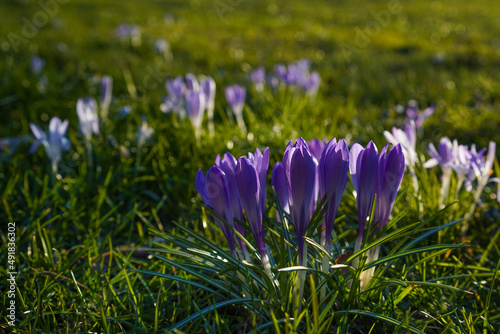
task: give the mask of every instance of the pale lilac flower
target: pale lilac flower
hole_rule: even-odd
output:
[[[415,123],[412,121],[404,123],[404,130],[399,129],[394,127],[392,129],[392,135],[389,131],[384,131],[384,135],[388,142],[394,145],[401,144],[405,158],[406,164],[413,167],[418,159],[416,151],[416,132]]]
[[[28,151],[33,154],[41,144],[44,146],[47,155],[52,165],[53,171],[56,172],[58,163],[61,159],[61,151],[68,151],[71,143],[65,135],[68,128],[69,123],[68,119],[62,122],[59,117],[54,117],[50,120],[48,136],[37,124],[30,123],[30,127],[36,139]]]
[[[240,130],[243,134],[246,134],[246,128],[245,124],[243,120],[243,109],[245,101],[246,89],[240,85],[234,84],[234,85],[226,87],[225,91],[226,99],[232,110],[236,118],[238,126],[239,126]]]
[[[106,119],[108,115],[108,112],[112,97],[112,90],[113,82],[112,77],[108,76],[103,76],[101,80],[100,93],[100,103],[102,115],[102,117]]]
[[[253,83],[256,90],[256,91],[261,92],[263,91],[266,80],[265,70],[263,67],[259,67],[250,73],[250,78]]]
[[[170,48],[169,43],[165,40],[161,38],[158,38],[155,42],[155,49],[157,53],[161,54],[165,54]]]
[[[439,165],[443,168],[450,168],[453,161],[453,145],[449,138],[443,137],[441,139],[437,150],[435,146],[431,143],[428,148],[429,154],[431,155],[431,159],[430,159],[423,164],[423,168],[430,168]]]
[[[411,120],[413,120],[415,123],[416,128],[419,129],[422,127],[424,121],[428,118],[433,114],[435,110],[435,106],[431,106],[422,111],[419,110],[417,102],[413,100],[411,100],[406,110],[407,117]]]
[[[94,98],[88,97],[90,98],[82,98],[78,99],[76,106],[77,114],[79,119],[81,132],[89,141],[93,133],[94,134],[99,135],[99,121],[97,113],[97,104]]]
[[[154,132],[154,130],[150,127],[149,126],[145,118],[143,117],[142,121],[142,125],[140,126],[139,131],[137,134],[137,146],[139,150],[141,148],[145,141],[149,140]]]
[[[203,91],[197,91],[188,91],[186,94],[186,111],[190,119],[194,129],[196,137],[199,138],[200,136],[201,127],[203,119],[206,104],[205,97]]]
[[[312,72],[308,77],[303,83],[302,86],[308,95],[312,97],[316,96],[318,90],[321,82],[321,80],[320,76],[318,72]]]

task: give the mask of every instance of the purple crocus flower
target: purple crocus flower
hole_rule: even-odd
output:
[[[237,185],[236,177],[237,171],[237,160],[228,152],[224,154],[222,160],[218,154],[215,160],[215,165],[217,166],[225,173],[228,183],[229,194],[231,199],[231,206],[234,218],[241,222],[244,222],[243,208],[240,196]],[[248,252],[245,244],[242,239],[237,238],[238,242],[241,249],[246,259],[248,260]],[[245,236],[245,231],[244,227],[234,221],[234,226],[237,231],[243,236]]]
[[[288,71],[286,66],[282,64],[278,64],[274,66],[274,71],[276,75],[280,81],[285,82],[287,81],[287,73]]]
[[[451,178],[451,171],[453,163],[453,146],[449,138],[443,137],[441,139],[437,150],[431,142],[428,149],[431,158],[423,164],[423,168],[430,168],[440,164],[441,169],[443,173],[442,177],[441,192],[439,202],[439,207],[442,208],[444,207],[444,203],[448,196]]]
[[[208,112],[210,115],[210,110],[213,113],[215,102],[215,98],[216,86],[215,82],[213,78],[209,76],[206,76],[200,80],[200,85],[203,92],[205,96],[207,113]]]
[[[167,80],[166,84],[165,84],[167,92],[169,93],[170,98],[174,100],[175,101],[184,99],[183,98],[186,90],[186,86],[184,82],[183,76],[179,76],[172,80]]]
[[[378,161],[377,176],[375,184],[375,193],[377,196],[374,217],[374,221],[379,221],[378,231],[384,227],[387,223],[404,174],[405,164],[405,160],[400,143],[394,147],[388,152],[387,151],[388,143],[382,150]]]
[[[289,197],[289,201],[290,213],[296,230],[299,255],[299,265],[305,265],[306,257],[304,236],[310,217],[311,202],[313,201],[315,187],[317,163],[311,153],[306,142],[302,138],[298,138],[294,145],[290,139],[284,154],[283,163],[287,180],[287,189]]]
[[[201,169],[197,173],[195,182],[197,189],[206,205],[212,207],[215,213],[221,217],[226,223],[223,222],[216,216],[213,217],[222,231],[228,242],[233,256],[236,257],[236,253],[234,239],[234,233],[230,227],[226,225],[227,222],[232,227],[234,227],[233,218],[234,218],[233,214],[229,189],[229,184],[225,174],[221,168],[214,165],[207,171],[206,178]]]
[[[78,99],[76,106],[77,114],[79,119],[81,132],[89,141],[93,133],[94,134],[99,135],[99,121],[97,113],[97,104],[94,98],[88,97],[90,98],[82,98]]]
[[[216,84],[213,78],[209,76],[205,76],[200,81],[200,85],[205,97],[209,131],[210,136],[213,137],[214,133],[214,127],[213,120],[214,116],[215,100]]]
[[[426,168],[430,168],[439,165],[443,168],[450,168],[451,164],[453,160],[453,154],[452,156],[453,147],[452,143],[448,137],[442,137],[437,150],[432,143],[429,144],[428,151],[432,158],[425,162],[423,166]]]
[[[225,91],[226,99],[232,110],[236,118],[237,123],[242,133],[246,135],[246,127],[243,120],[243,109],[245,101],[246,89],[239,85],[236,84],[231,86],[226,87]]]
[[[35,124],[31,123],[30,127],[36,139],[29,150],[31,154],[35,152],[41,144],[44,146],[47,155],[52,165],[53,171],[57,173],[57,166],[61,158],[61,151],[68,151],[71,143],[65,135],[68,128],[69,123],[68,119],[62,122],[60,118],[54,117],[50,120],[48,137],[46,134],[40,127]]]
[[[186,94],[186,110],[189,117],[194,128],[196,137],[199,138],[200,134],[203,117],[206,103],[205,102],[205,94],[201,91],[188,91]]]
[[[418,104],[414,101],[412,101],[409,105],[406,110],[407,117],[411,120],[413,120],[415,123],[416,128],[419,129],[422,127],[424,121],[433,114],[435,110],[435,106],[431,106],[422,111],[419,111]]]
[[[263,240],[264,233],[262,224],[265,207],[262,206],[262,189],[265,189],[265,183],[261,184],[258,171],[256,167],[250,159],[241,156],[238,160],[236,180],[242,204],[246,214],[250,229],[254,236],[257,247],[260,253],[263,254],[267,252],[267,250]]]
[[[235,115],[241,115],[243,110],[243,108],[245,101],[246,89],[242,86],[236,84],[231,86],[226,87],[225,91],[226,99],[232,110]]]
[[[266,80],[265,70],[263,67],[259,67],[250,73],[250,78],[254,85],[256,90],[259,92],[263,91],[265,82]]]
[[[338,143],[334,138],[328,143],[323,151],[318,167],[319,185],[319,199],[326,195],[326,201],[327,209],[325,215],[325,220],[324,224],[325,230],[324,247],[329,252],[333,226],[343,193],[347,183],[347,178],[349,167],[349,152],[345,142],[342,138]]]
[[[371,210],[372,204],[378,165],[378,156],[377,149],[374,143],[371,140],[365,148],[358,144],[354,144],[350,150],[349,163],[349,168],[353,185],[357,194],[356,200],[359,225],[359,229],[358,240],[362,240],[365,225]]]
[[[316,96],[318,90],[321,82],[321,78],[318,72],[312,72],[308,77],[303,83],[302,86],[308,95],[312,97]]]
[[[405,157],[406,164],[413,168],[418,158],[416,151],[416,130],[415,123],[412,121],[405,123],[404,127],[404,131],[400,129],[393,127],[392,130],[392,134],[387,131],[384,131],[384,135],[388,142],[395,146],[400,143]]]
[[[100,93],[100,104],[103,118],[107,118],[110,102],[111,104],[112,94],[112,88],[113,82],[112,77],[108,76],[103,76],[101,80]]]

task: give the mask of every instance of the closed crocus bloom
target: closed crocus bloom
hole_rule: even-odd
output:
[[[377,195],[374,220],[379,222],[378,230],[382,229],[387,223],[404,174],[405,164],[405,159],[402,150],[401,145],[398,144],[388,152],[387,151],[388,144],[381,151],[378,163],[377,176],[375,187],[375,194]]]
[[[258,172],[255,166],[250,159],[241,156],[238,160],[236,180],[240,196],[247,218],[251,230],[256,242],[258,249],[261,254],[266,251],[265,245],[263,239],[263,232],[262,221],[265,208],[262,205],[262,194],[261,187],[265,188],[265,184],[261,185]]]
[[[68,151],[70,146],[70,141],[65,135],[68,128],[69,122],[68,120],[62,121],[59,117],[54,117],[50,120],[48,137],[43,130],[35,124],[31,123],[30,127],[36,140],[30,148],[29,152],[34,153],[40,145],[44,146],[48,157],[51,162],[53,171],[57,173],[57,167],[58,163],[61,159],[61,151]]]
[[[112,96],[112,88],[113,82],[112,77],[108,76],[103,76],[101,80],[100,93],[100,104],[103,118],[107,118],[108,114],[109,106],[111,102]]]
[[[320,160],[324,150],[328,143],[327,139],[320,140],[316,138],[315,138],[308,141],[307,142],[309,149],[319,164]],[[332,143],[336,143],[336,139],[334,138]]]
[[[326,194],[326,201],[327,209],[325,215],[325,229],[326,237],[324,241],[325,250],[329,251],[333,226],[343,193],[346,187],[349,168],[349,152],[345,142],[342,138],[338,143],[333,138],[327,145],[323,152],[318,168],[319,180],[319,195],[321,199]]]
[[[215,102],[215,98],[216,86],[215,82],[213,78],[209,76],[205,77],[200,80],[200,85],[205,96],[207,110],[212,110],[213,112]]]
[[[199,138],[201,126],[203,118],[205,107],[205,94],[201,91],[191,91],[186,94],[186,111],[188,115],[195,130],[196,137]]]
[[[94,98],[80,98],[77,102],[76,108],[80,124],[80,130],[87,140],[91,140],[90,139],[93,134],[99,135],[99,121],[97,113],[97,104]]]
[[[271,184],[274,188],[280,205],[285,212],[289,214],[289,205],[288,203],[289,199],[287,187],[287,181],[285,171],[282,163],[278,162],[274,166],[272,172],[271,180]],[[277,211],[277,215],[281,222],[281,217]]]
[[[229,185],[225,173],[219,167],[214,165],[208,171],[205,178],[201,169],[197,173],[195,182],[197,189],[206,205],[211,206],[216,214],[220,216],[229,226],[228,226],[217,217],[215,215],[214,218],[227,240],[233,256],[236,257],[236,253],[234,241],[234,233],[230,227],[230,226],[234,227],[230,193],[229,192]]]
[[[228,103],[232,109],[235,115],[243,113],[242,112],[245,100],[246,91],[245,88],[239,85],[236,84],[231,86],[226,87],[225,91],[226,99]]]
[[[225,92],[226,99],[231,108],[232,111],[235,116],[238,126],[243,134],[246,134],[246,128],[245,124],[243,120],[243,109],[245,101],[246,89],[243,87],[236,84],[231,86],[226,87]]]
[[[237,168],[237,160],[228,152],[224,154],[222,160],[218,154],[215,160],[215,165],[219,167],[225,173],[228,183],[229,189],[229,193],[231,200],[231,206],[233,213],[234,218],[241,222],[244,222],[243,208],[236,180]],[[238,243],[246,259],[249,260],[248,252],[245,243],[239,238],[237,238]],[[243,236],[245,236],[245,231],[244,227],[234,221],[234,226],[237,231]]]
[[[287,179],[287,187],[289,198],[290,213],[295,227],[298,241],[299,261],[299,265],[304,265],[306,261],[306,254],[304,246],[304,237],[307,226],[309,222],[311,203],[313,199],[315,186],[316,174],[316,162],[309,149],[306,142],[302,138],[298,138],[294,145],[291,140],[287,146],[284,156],[283,163]]]
[[[253,83],[255,87],[256,90],[260,92],[264,89],[264,86],[266,79],[265,71],[263,67],[260,67],[250,73],[250,79]]]
[[[198,81],[195,75],[191,73],[188,73],[186,76],[186,84],[187,90],[192,92],[195,91],[199,91],[200,89]]]
[[[360,234],[358,234],[358,238],[363,235],[364,228],[372,206],[373,197],[378,165],[378,155],[376,147],[374,143],[371,140],[365,148],[358,144],[354,144],[350,151],[349,162],[349,167],[352,181],[357,194],[356,199]]]

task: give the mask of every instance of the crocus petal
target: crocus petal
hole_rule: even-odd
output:
[[[351,149],[349,153],[349,169],[354,188],[357,192],[359,192],[358,183],[357,164],[359,155],[364,151],[364,149],[360,144],[356,143],[351,147]]]
[[[273,167],[271,179],[271,183],[274,188],[278,198],[280,205],[285,212],[288,212],[288,201],[289,197],[286,182],[286,177],[284,168],[282,163],[278,162]]]
[[[206,190],[206,179],[204,174],[202,170],[200,169],[199,169],[196,175],[195,182],[198,192],[202,198],[202,199],[207,206],[212,206]]]
[[[358,217],[360,226],[360,230],[363,230],[372,205],[374,189],[376,179],[378,163],[378,155],[376,147],[374,143],[371,140],[363,152],[358,156],[358,160],[356,165],[357,183],[358,181],[357,199]]]
[[[379,220],[379,230],[384,227],[387,223],[398,191],[403,177],[405,166],[405,159],[400,145],[397,145],[392,149],[382,161],[382,165],[379,165],[379,175],[377,189],[377,216]],[[381,152],[381,157],[382,155],[384,152]]]
[[[215,212],[223,218],[229,225],[234,227],[233,218],[233,214],[231,206],[231,198],[230,198],[228,182],[223,171],[217,166],[212,166],[208,171],[206,177],[206,192],[210,202]],[[234,235],[233,231],[225,224],[216,219],[228,242],[233,254],[235,254]]]
[[[29,125],[36,139],[41,140],[45,140],[47,139],[46,134],[38,125],[31,123]]]

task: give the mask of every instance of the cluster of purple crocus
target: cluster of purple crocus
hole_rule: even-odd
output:
[[[333,139],[327,142],[315,139],[308,142],[299,137],[295,142],[290,140],[285,150],[283,161],[275,164],[272,173],[271,183],[276,193],[280,207],[286,214],[282,217],[277,217],[293,225],[297,237],[298,265],[307,265],[307,246],[304,239],[308,225],[319,203],[325,198],[326,209],[321,234],[321,244],[329,253],[333,227],[342,196],[345,190],[349,171],[357,194],[357,205],[360,227],[359,238],[363,239],[363,233],[366,222],[369,217],[375,195],[377,199],[374,215],[374,222],[378,222],[377,232],[387,224],[404,173],[405,159],[400,144],[389,149],[387,144],[379,154],[375,145],[371,142],[364,148],[358,144],[353,145],[350,152],[345,141]],[[258,149],[247,157],[241,157],[237,160],[227,152],[222,160],[218,155],[214,165],[210,168],[205,176],[200,168],[196,177],[196,186],[205,204],[212,207],[217,222],[229,243],[232,254],[236,256],[234,233],[230,226],[244,236],[244,229],[237,223],[244,220],[243,210],[262,258],[268,258],[267,250],[263,238],[264,234],[262,224],[263,218],[266,211],[266,177],[269,161],[269,150],[267,147],[262,154]],[[244,244],[240,242],[242,252],[247,252]],[[248,253],[243,258],[248,259]]]
[[[310,96],[314,97],[318,91],[321,80],[320,76],[318,72],[310,72],[310,60],[303,59],[287,65],[281,64],[274,65],[274,75],[266,75],[264,67],[260,67],[250,73],[250,78],[253,83],[256,90],[258,91],[262,91],[266,83],[273,89],[277,89],[280,84],[282,84],[288,87],[299,88],[306,92]]]
[[[210,121],[212,121],[214,108],[216,87],[214,79],[207,76],[203,77],[198,81],[197,77],[193,74],[189,73],[185,77],[179,76],[166,82],[166,90],[170,96],[164,98],[164,102],[160,107],[161,111],[165,113],[176,113],[180,118],[184,118],[186,113],[191,121],[197,138],[199,138],[204,114],[206,109]]]

